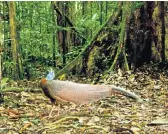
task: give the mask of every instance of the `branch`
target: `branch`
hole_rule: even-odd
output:
[[[54,8],[58,15],[66,17],[65,18],[65,19],[71,27],[73,31],[77,33],[79,36],[80,37],[85,40],[84,41],[88,40],[87,39],[79,33],[75,27],[72,22],[67,15],[63,15],[62,12],[61,12],[56,4],[57,3],[52,4],[54,5]]]

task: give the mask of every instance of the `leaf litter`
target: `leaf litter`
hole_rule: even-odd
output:
[[[145,65],[134,72],[124,72],[120,70],[115,73],[110,73],[105,76],[102,75],[101,79],[96,83],[114,84],[114,85],[126,88],[139,95],[144,99],[144,103],[138,103],[131,99],[127,97],[121,95],[115,94],[113,96],[83,105],[79,106],[63,104],[59,107],[57,105],[50,118],[48,116],[52,106],[48,98],[46,98],[42,92],[31,92],[27,91],[17,92],[5,92],[4,96],[5,101],[0,106],[0,134],[18,134],[22,133],[29,134],[51,134],[55,133],[74,134],[78,133],[85,134],[92,134],[96,133],[101,134],[118,134],[122,133],[127,134],[166,134],[168,131],[168,85],[167,87],[168,79],[168,74],[167,70],[160,70],[156,67],[151,67]],[[77,82],[90,83],[90,79],[85,78],[77,79]],[[27,82],[22,83],[20,80],[18,85],[15,81],[15,86],[23,88],[27,88],[28,86],[23,85]],[[38,88],[36,82],[29,81],[30,88]]]

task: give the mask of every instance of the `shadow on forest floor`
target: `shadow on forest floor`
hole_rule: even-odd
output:
[[[108,133],[115,134],[113,133],[136,134],[142,133],[160,134],[167,133],[168,129],[168,85],[167,87],[168,79],[167,72],[158,70],[154,68],[152,69],[145,67],[135,73],[123,73],[119,71],[115,74],[111,74],[107,76],[107,78],[102,80],[104,83],[113,84],[118,86],[125,87],[129,89],[139,95],[144,99],[144,103],[138,103],[131,99],[127,97],[119,95],[115,95],[109,98],[104,99],[93,102],[89,104],[80,106],[68,105],[64,105],[60,108],[57,106],[52,114],[52,118],[47,118],[52,107],[52,106],[48,98],[45,97],[42,93],[20,92],[21,93],[9,92],[5,93],[5,102],[0,105],[0,133],[5,134],[29,133],[31,134],[35,133],[43,134],[48,133],[62,133],[66,134],[77,133],[97,133],[99,134],[104,133]],[[158,119],[161,121],[152,124],[152,121],[156,120]]]

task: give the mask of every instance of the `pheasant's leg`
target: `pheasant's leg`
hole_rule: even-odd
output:
[[[62,105],[58,103],[57,114],[56,116],[59,116],[60,114],[61,106]]]
[[[56,104],[52,104],[52,108],[50,112],[48,117],[50,117],[48,118],[52,117],[52,115],[53,111],[57,111],[57,114],[55,115],[56,117],[59,116],[61,107],[61,105],[58,101]]]
[[[51,116],[53,111],[55,107],[54,103],[53,105],[52,103],[52,108],[50,112],[48,117],[53,117]]]

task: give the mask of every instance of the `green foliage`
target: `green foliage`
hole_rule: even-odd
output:
[[[144,2],[142,1],[136,1],[135,3],[134,1],[133,8],[134,10],[138,8],[141,8],[144,4]]]
[[[78,47],[74,47],[71,51],[66,54],[67,59],[71,61],[76,57],[77,57],[80,52],[82,51],[82,47],[80,46]]]
[[[13,68],[14,66],[14,62],[12,61],[5,61],[3,64],[3,68],[5,68],[9,70]]]
[[[52,66],[54,61],[53,60],[53,36],[55,33],[56,41],[55,52],[56,62],[62,56],[58,45],[57,32],[60,31],[65,30],[72,33],[72,34],[76,34],[66,22],[66,27],[62,27],[57,25],[57,20],[53,20],[53,10],[50,2],[25,2],[16,2],[16,19],[18,39],[19,46],[18,50],[20,54],[21,58],[21,63],[22,61],[24,72],[25,70],[25,75],[32,74],[33,76],[36,75],[36,70],[42,71],[46,70],[47,66]],[[75,27],[74,27],[78,32],[81,35],[87,39],[87,41],[91,40],[93,36],[96,32],[107,20],[111,15],[111,11],[117,6],[116,2],[104,2],[106,1],[99,2],[95,1],[95,2],[90,1],[84,2],[77,1],[73,2],[67,2],[69,12],[66,14],[70,19]],[[71,40],[68,44],[69,49],[65,56],[68,61],[72,61],[82,50],[85,46],[85,44],[78,46]],[[8,56],[2,56],[7,58],[3,60],[3,71],[8,72],[12,69],[14,65],[12,61],[12,55]],[[8,23],[5,23],[5,39],[9,39],[9,28]],[[10,42],[5,42],[4,46],[9,50],[11,50]],[[137,2],[134,6],[139,7],[141,4]],[[82,40],[77,33],[77,37],[81,43]],[[7,6],[4,12],[8,11]],[[57,16],[57,14],[54,15]]]
[[[17,16],[18,21],[22,21],[21,25],[20,34],[20,40],[19,42],[22,46],[23,54],[31,54],[37,56],[42,56],[47,57],[47,56],[52,54],[52,34],[55,26],[53,26],[52,19],[51,11],[50,2],[18,2],[19,6],[20,5],[18,10],[20,9],[21,11],[17,14],[20,14],[20,18],[18,17]],[[43,53],[44,51],[48,53]]]
[[[2,91],[5,86],[6,86],[9,79],[10,78],[3,78],[1,81],[0,93],[1,91],[2,93],[1,89]]]
[[[76,2],[78,6],[76,7],[78,7],[77,12],[76,10],[74,17],[75,15],[75,23],[78,30],[87,37],[88,41],[89,40],[93,37],[89,34],[89,31],[92,31],[92,35],[94,35],[96,33],[97,29],[100,29],[101,25],[100,26],[100,21],[101,13],[102,13],[102,17],[107,19],[103,19],[103,23],[106,22],[106,21],[111,14],[109,13],[111,13],[111,9],[113,9],[115,5],[116,2],[108,2],[108,7],[109,5],[110,12],[107,13],[107,18],[106,16],[105,9],[104,7],[102,11],[100,9],[100,3],[98,2],[88,2],[88,4],[86,3],[88,7],[86,11],[85,15],[83,15],[81,14],[83,9],[80,7],[81,3],[82,2]],[[105,2],[104,3],[103,2],[105,8]]]

